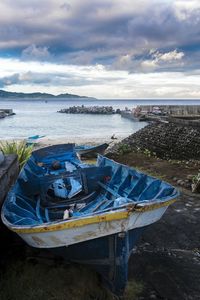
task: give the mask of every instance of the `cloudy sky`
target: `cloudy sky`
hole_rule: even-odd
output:
[[[0,0],[0,88],[8,91],[33,92],[37,91],[57,94],[66,92],[102,98],[138,98],[200,98],[200,0],[68,0]]]

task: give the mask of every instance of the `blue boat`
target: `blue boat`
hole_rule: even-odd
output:
[[[37,144],[39,140],[40,139],[46,136],[44,135],[36,135],[28,137],[26,141],[26,145],[29,146]]]
[[[118,295],[122,295],[127,282],[128,262],[130,254],[142,232],[147,226],[159,220],[169,205],[175,201],[179,194],[173,186],[161,180],[152,177],[102,156],[98,156],[96,166],[83,163],[79,160],[73,144],[64,144],[44,148],[33,152],[31,157],[22,170],[16,183],[8,195],[4,203],[1,216],[4,224],[11,230],[15,232],[28,244],[33,247],[51,249],[56,255],[60,255],[69,261],[88,265],[101,274],[104,282],[111,291]]]
[[[104,154],[105,151],[109,145],[110,144],[104,143],[102,144],[93,146],[81,145],[76,145],[75,148],[76,152],[83,158],[92,158],[96,156],[98,155],[96,154]]]

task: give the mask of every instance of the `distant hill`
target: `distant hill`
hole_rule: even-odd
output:
[[[50,99],[65,98],[78,99],[76,98],[87,99],[95,99],[95,98],[84,96],[82,96],[71,94],[66,93],[57,95],[57,96],[47,93],[42,93],[38,92],[34,93],[25,93],[9,92],[2,90],[0,90],[0,98],[23,98],[42,99],[46,98]]]

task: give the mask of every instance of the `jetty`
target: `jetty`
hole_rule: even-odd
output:
[[[86,106],[82,105],[80,106],[74,106],[67,108],[62,109],[59,111],[58,111],[59,113],[76,114],[113,114],[120,113],[120,109],[116,109],[116,110],[111,106]]]
[[[153,105],[141,105],[134,108],[131,111],[130,109],[126,109],[123,111],[121,111],[121,117],[127,118],[133,121],[149,121],[168,122],[168,121],[176,123],[188,125],[192,124],[193,125],[200,126],[200,106],[198,105],[182,105],[184,106],[176,105],[161,105],[157,106]]]
[[[15,114],[12,109],[0,109],[0,119],[5,118],[5,117],[15,115]]]

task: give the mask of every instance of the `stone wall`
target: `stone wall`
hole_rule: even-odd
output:
[[[181,160],[184,159],[193,159],[200,160],[200,128],[189,126],[183,126],[179,124],[171,123],[153,123],[143,128],[122,141],[122,142],[113,147],[114,148],[110,150],[111,154],[113,152],[118,153],[121,149],[123,152],[123,145],[126,144],[124,148],[135,151],[139,148],[143,151],[147,149],[151,152],[157,154],[155,155],[161,158],[168,158]]]
[[[0,208],[10,188],[15,181],[18,175],[19,171],[19,167],[17,157],[16,155],[5,155],[5,159],[3,163],[0,166]]]
[[[168,118],[169,122],[178,124],[184,126],[191,126],[195,128],[196,127],[200,128],[200,117],[198,118],[193,118],[195,117],[189,118],[191,117],[186,118],[185,116],[185,118],[181,117],[170,117]]]

